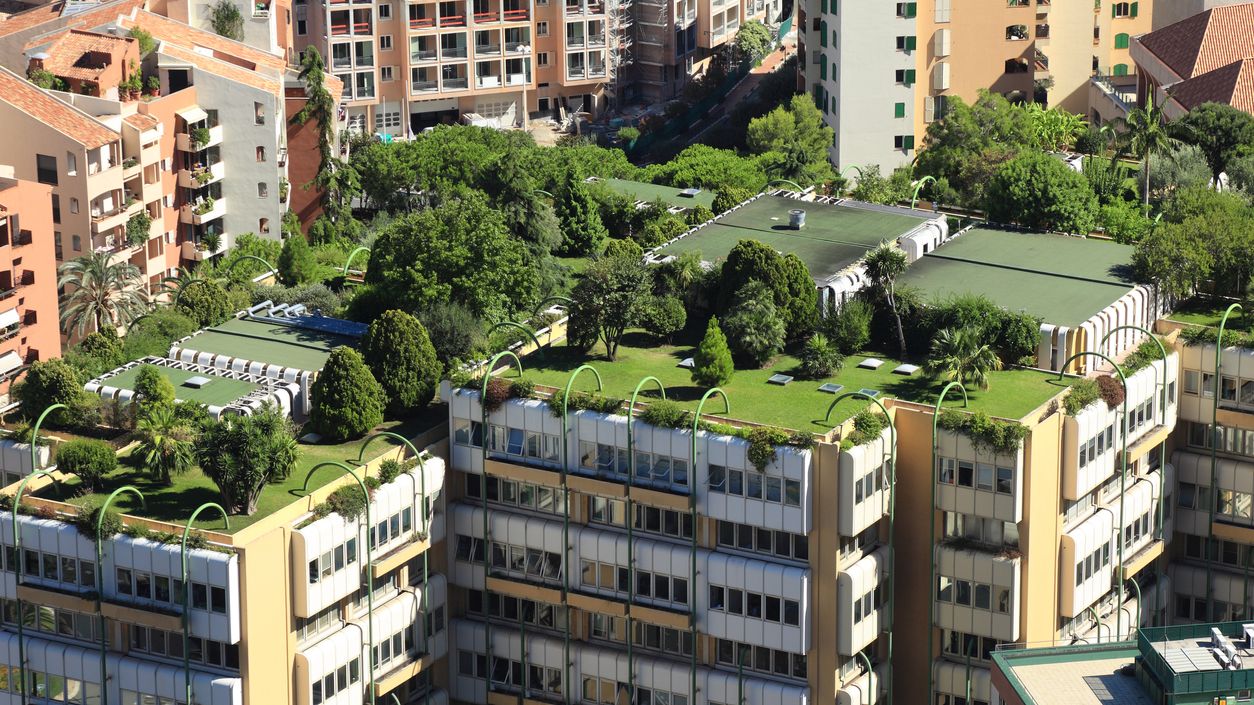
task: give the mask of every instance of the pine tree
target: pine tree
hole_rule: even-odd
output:
[[[293,235],[285,240],[277,263],[278,273],[282,283],[288,286],[297,286],[311,281],[316,277],[317,263],[314,253],[303,236]]]
[[[572,173],[568,175],[558,201],[557,212],[563,238],[563,243],[560,249],[563,256],[583,256],[597,253],[608,232],[601,219],[598,207],[584,183]]]
[[[694,383],[706,387],[713,387],[730,382],[734,369],[730,349],[716,317],[711,317],[706,332],[694,355],[694,366],[691,372]]]
[[[361,436],[383,421],[383,412],[386,401],[386,394],[364,363],[360,354],[351,348],[342,345],[333,350],[312,388],[312,411],[310,420],[315,430],[327,440],[338,442]]]
[[[402,310],[388,310],[371,324],[362,342],[362,355],[374,376],[380,383],[388,398],[388,410],[394,414],[426,406],[432,400],[442,369],[427,331],[417,319]]]

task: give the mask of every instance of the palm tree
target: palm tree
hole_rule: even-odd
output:
[[[895,294],[895,281],[906,269],[908,264],[905,252],[898,248],[890,241],[884,241],[868,253],[864,260],[863,265],[870,282],[881,290],[894,319],[901,357],[906,357],[906,346],[900,313],[897,309]]]
[[[145,312],[150,302],[138,268],[128,262],[110,262],[109,254],[97,251],[64,263],[58,269],[58,287],[67,291],[62,301],[61,323],[67,334],[72,331],[82,336],[89,327],[99,331],[107,324],[114,326],[126,326]]]
[[[1143,176],[1143,203],[1148,209],[1149,201],[1149,163],[1151,155],[1167,152],[1177,145],[1178,141],[1170,136],[1166,119],[1161,107],[1154,105],[1152,93],[1148,96],[1146,106],[1132,109],[1125,118],[1116,118],[1115,123],[1120,129],[1120,150],[1129,153],[1142,160]]]
[[[979,331],[971,328],[947,329],[938,330],[932,342],[931,356],[926,365],[927,371],[951,381],[958,381],[966,385],[974,385],[981,389],[987,389],[989,385],[989,372],[1002,369],[1002,362],[989,345],[981,343]]]
[[[142,467],[152,478],[168,485],[172,482],[172,476],[184,473],[194,465],[195,459],[191,432],[177,416],[173,405],[164,404],[152,407],[138,422],[136,427],[139,444],[137,451]]]

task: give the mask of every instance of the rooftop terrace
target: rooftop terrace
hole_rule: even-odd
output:
[[[1022,233],[974,227],[931,252],[910,266],[898,283],[919,288],[929,301],[939,301],[956,294],[982,294],[1007,310],[1028,312],[1056,325],[1079,326],[1134,288],[1130,265],[1133,248],[1112,242],[1059,235]]]
[[[259,386],[246,381],[221,377],[209,377],[210,382],[200,387],[184,386],[188,380],[205,374],[201,372],[153,366],[173,384],[177,400],[212,406],[225,406],[255,390]],[[116,375],[105,378],[102,383],[119,389],[134,390],[137,376],[144,365],[137,365],[127,369]]]
[[[358,340],[351,336],[274,321],[265,321],[249,318],[235,318],[215,327],[211,327],[177,343],[177,347],[187,350],[223,355],[253,361],[312,371],[321,369],[333,348],[342,345],[356,346]]]
[[[796,254],[806,265],[815,281],[824,281],[861,259],[868,251],[887,239],[894,239],[912,230],[931,218],[931,214],[911,215],[901,209],[894,211],[873,206],[836,205],[804,201],[780,196],[762,196],[733,211],[723,214],[700,229],[659,249],[655,254],[659,256],[675,255],[690,251],[699,251],[704,259],[711,262],[724,260],[733,247],[742,239],[758,240],[780,252]],[[806,224],[802,230],[794,230],[789,225],[789,210],[798,208],[806,210]]]
[[[685,190],[657,184],[647,183],[614,178],[598,178],[598,182],[603,184],[613,191],[632,198],[638,201],[650,202],[660,199],[668,205],[686,208],[692,208],[699,205],[711,209],[715,195],[713,191],[704,189],[691,196],[683,194]]]
[[[879,390],[881,399],[889,397],[931,404],[945,383],[919,370],[908,376],[892,372],[901,364],[887,356],[871,353],[847,357],[843,370],[824,380],[794,380],[783,386],[767,382],[775,374],[795,375],[799,360],[789,355],[780,355],[765,369],[737,370],[729,383],[722,386],[732,404],[727,418],[823,434],[869,405],[868,401],[850,398],[843,401],[833,410],[830,422],[823,420],[827,409],[839,394],[866,389]],[[690,369],[679,366],[681,361],[694,355],[696,340],[690,337],[678,340],[676,344],[659,344],[653,336],[639,331],[627,333],[614,362],[607,361],[600,343],[588,354],[562,346],[544,349],[542,355],[531,354],[523,359],[524,378],[538,384],[564,388],[572,372],[582,364],[591,364],[602,377],[603,395],[628,400],[639,381],[649,374],[658,377],[666,387],[667,398],[693,410],[706,390],[692,383]],[[1057,381],[1057,375],[1034,370],[1015,369],[992,372],[989,391],[971,390],[971,409],[1006,418],[1019,419],[1064,389],[1072,380]],[[593,375],[581,375],[574,389],[586,391],[596,390]],[[704,413],[722,417],[723,404],[716,399],[706,404]],[[857,367],[868,356],[885,361],[877,370]],[[826,383],[842,386],[838,394],[818,390]],[[654,392],[642,392],[642,397],[656,398]]]

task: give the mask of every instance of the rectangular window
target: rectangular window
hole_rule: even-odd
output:
[[[37,180],[41,183],[55,186],[59,183],[56,158],[53,156],[38,154],[36,155],[37,165]]]

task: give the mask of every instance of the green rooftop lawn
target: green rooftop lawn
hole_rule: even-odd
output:
[[[781,252],[794,253],[801,258],[815,279],[823,281],[858,260],[883,240],[896,238],[915,228],[927,219],[927,215],[914,216],[868,209],[807,202],[776,196],[763,196],[732,213],[724,215],[697,231],[660,250],[658,254],[671,255],[698,250],[706,261],[722,261],[740,240],[757,240]],[[800,231],[789,227],[789,210],[800,208],[806,211],[806,225]]]
[[[929,302],[941,301],[956,294],[982,294],[1007,310],[1028,312],[1056,325],[1078,326],[1127,293],[1133,286],[1126,270],[1131,257],[1131,248],[1110,242],[1055,235],[1029,234],[983,229],[974,229],[912,263],[898,283],[920,289]]]
[[[702,190],[695,196],[690,197],[682,195],[683,189],[675,188],[662,185],[612,178],[606,178],[599,181],[613,191],[640,201],[650,202],[659,199],[671,206],[677,206],[685,208],[692,208],[698,205],[711,208],[716,193],[707,189]]]
[[[866,388],[880,390],[880,398],[892,397],[932,404],[945,382],[931,377],[921,370],[909,377],[891,373],[899,363],[881,354],[850,355],[843,369],[828,380],[796,380],[783,387],[765,381],[776,372],[795,376],[798,361],[790,355],[779,356],[767,369],[737,370],[730,383],[722,386],[731,403],[729,418],[823,434],[870,403],[853,397],[842,401],[833,412],[829,423],[823,420],[829,405],[839,396],[818,391],[818,387],[828,381],[845,386],[841,394]],[[602,377],[604,395],[629,400],[638,382],[647,375],[657,376],[666,387],[667,398],[693,410],[706,390],[692,383],[689,370],[677,364],[694,353],[694,340],[674,345],[661,344],[644,332],[632,332],[627,335],[614,363],[606,360],[600,344],[587,355],[565,347],[546,348],[541,356],[531,355],[523,360],[525,380],[564,389],[571,373],[581,364],[591,364]],[[1070,381],[1056,382],[1057,375],[1033,370],[1006,370],[993,373],[989,391],[971,390],[971,407],[998,416],[1018,419],[1062,390]],[[574,389],[589,391],[596,390],[593,375],[582,372]],[[705,404],[705,413],[722,416],[724,406],[719,398],[713,398]],[[856,368],[865,357],[877,357],[886,363],[877,370]],[[655,393],[642,391],[642,397],[656,398]]]
[[[1171,320],[1193,325],[1216,328],[1220,325],[1224,313],[1233,301],[1218,301],[1206,298],[1194,298],[1184,302],[1174,311],[1166,317]],[[1254,328],[1254,309],[1247,314],[1240,310],[1236,310],[1229,316],[1226,328],[1241,329]]]
[[[203,374],[199,372],[155,366],[174,386],[176,399],[201,404],[217,406],[225,406],[255,390],[258,385],[240,380]],[[123,389],[133,390],[141,366],[135,366],[115,376],[109,377],[102,381],[103,385]],[[199,389],[183,385],[186,380],[198,376],[205,376],[212,381]]]
[[[232,319],[221,325],[210,328],[180,344],[183,349],[226,355],[247,360],[307,370],[320,370],[333,348],[342,345],[356,345],[355,339],[314,330],[253,320]]]
[[[130,493],[121,495],[112,504],[119,512],[182,525],[198,506],[206,502],[222,502],[217,486],[197,468],[175,478],[172,485],[164,485],[153,481],[137,467],[137,457],[121,456],[118,470],[105,478],[100,492],[86,494],[72,500],[76,504],[100,504],[118,487],[132,485],[141,491],[146,499],[143,507]],[[362,439],[341,444],[300,444],[301,453],[295,469],[286,480],[267,486],[261,494],[256,512],[250,516],[231,516],[229,533],[234,533],[253,524],[303,496],[302,485],[309,470],[323,461],[340,461],[354,468]],[[420,415],[403,421],[387,422],[376,429],[392,431],[408,438],[447,421],[447,406],[435,404]],[[59,487],[52,485],[36,495],[54,499],[74,496],[78,488],[77,478],[72,478]],[[323,468],[309,482],[310,491],[342,477],[334,468]],[[400,445],[391,439],[381,438],[370,445],[367,461]],[[219,515],[206,512],[206,519],[195,524],[197,528],[223,531]]]

